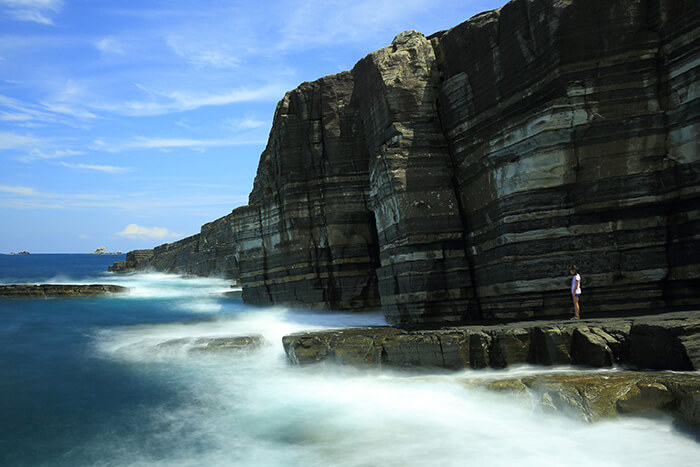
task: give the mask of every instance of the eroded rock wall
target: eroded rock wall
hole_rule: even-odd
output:
[[[221,276],[238,280],[239,273],[235,249],[235,240],[232,228],[232,217],[230,214],[202,226],[200,233],[185,238],[176,242],[163,244],[152,249],[136,250],[127,253],[125,261],[116,263],[109,267],[110,272],[125,272],[133,270],[156,270],[179,274],[190,274],[204,276]]]
[[[375,309],[379,307],[376,268],[379,262],[375,220],[368,206],[369,177],[368,172],[369,155],[358,114],[357,90],[351,73],[345,72],[302,85],[285,95],[277,107],[268,144],[261,158],[248,206],[234,211],[233,229],[237,240],[237,256],[240,267],[244,301],[257,304],[290,303],[336,309]]]
[[[700,14],[697,0],[514,0],[499,10],[483,13],[450,30],[427,37],[413,30],[399,34],[390,46],[367,55],[352,70],[300,85],[279,102],[248,205],[204,227],[199,235],[156,248],[149,265],[179,273],[240,275],[244,301],[257,304],[287,303],[313,307],[359,310],[382,307],[389,322],[407,326],[429,326],[493,318],[513,320],[570,314],[569,265],[579,264],[583,278],[583,314],[700,306],[700,171],[698,78],[700,59]]]
[[[454,157],[461,200],[469,228],[468,248],[472,255],[476,292],[484,315],[517,318],[559,313],[569,306],[570,296],[560,293],[572,261],[583,267],[583,308],[592,311],[653,307],[680,303],[689,298],[697,301],[698,259],[698,158],[698,2],[521,0],[511,2],[499,10],[482,14],[433,40],[444,77],[438,101],[444,131]]]

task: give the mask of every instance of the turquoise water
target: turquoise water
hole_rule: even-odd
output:
[[[129,294],[95,298],[0,300],[0,465],[182,465],[359,466],[448,465],[695,465],[700,455],[700,445],[673,428],[670,418],[632,418],[589,425],[562,416],[546,415],[518,401],[467,389],[459,381],[466,376],[486,376],[493,373],[472,371],[421,373],[356,369],[326,365],[299,367],[288,365],[280,342],[284,334],[307,329],[385,323],[381,315],[312,313],[284,308],[253,308],[223,295],[231,283],[221,279],[188,279],[157,273],[118,276],[106,273],[106,265],[120,258],[83,255],[33,255],[29,256],[0,256],[0,283],[117,283],[132,288]],[[193,352],[199,338],[262,334],[269,344],[260,349],[229,354]],[[525,367],[498,374],[532,373],[541,370]]]

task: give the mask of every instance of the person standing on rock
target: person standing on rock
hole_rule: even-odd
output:
[[[581,278],[578,272],[578,266],[572,265],[570,272],[573,276],[572,278],[571,291],[574,308],[574,316],[570,319],[576,320],[580,319],[580,315],[579,298],[581,294]]]

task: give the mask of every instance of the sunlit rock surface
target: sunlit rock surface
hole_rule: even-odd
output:
[[[621,365],[643,369],[666,370],[700,370],[700,312],[678,312],[659,315],[620,319],[565,321],[544,321],[524,322],[496,325],[451,327],[433,330],[405,330],[392,327],[369,327],[296,333],[283,338],[283,345],[290,361],[299,365],[327,361],[342,364],[379,366],[461,368],[503,368],[520,364],[557,365],[574,365],[600,368]]]
[[[700,375],[695,373],[651,372],[618,371],[606,373],[568,372],[548,373],[519,377],[497,378],[464,378],[464,384],[469,387],[477,387],[501,393],[523,397],[526,401],[546,412],[560,412],[591,422],[617,417],[621,415],[641,415],[656,411],[669,412],[687,427],[700,434]]]
[[[345,310],[382,309],[391,323],[407,326],[448,325],[493,318],[511,320],[568,315],[569,311],[568,272],[571,262],[581,266],[583,281],[582,307],[588,312],[634,313],[639,310],[685,308],[700,305],[700,121],[699,88],[700,12],[696,0],[514,0],[498,10],[483,13],[451,29],[426,37],[415,31],[403,32],[388,46],[363,57],[352,70],[304,84],[286,94],[277,107],[268,144],[261,157],[249,204],[205,226],[198,235],[157,247],[152,254],[119,269],[148,267],[182,273],[227,275],[239,279],[245,302],[256,304],[289,304]],[[584,347],[609,338],[592,332],[574,337]],[[475,349],[489,343],[474,337]],[[553,351],[553,362],[567,357]],[[609,359],[602,354],[596,357],[602,365]]]

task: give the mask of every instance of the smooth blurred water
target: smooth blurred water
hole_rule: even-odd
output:
[[[669,419],[630,418],[590,425],[561,416],[546,415],[516,400],[467,388],[460,381],[469,376],[490,376],[492,372],[407,372],[319,365],[299,368],[286,363],[280,337],[298,330],[385,323],[378,314],[313,313],[281,308],[252,308],[221,294],[231,288],[229,282],[221,279],[187,279],[161,274],[113,275],[103,272],[113,258],[83,255],[36,255],[45,257],[22,263],[27,257],[0,257],[0,283],[18,282],[115,283],[131,287],[130,294],[95,298],[20,300],[0,300],[0,465],[109,465],[376,466],[551,465],[698,465],[700,446],[674,429]],[[235,353],[191,352],[198,338],[262,334],[269,344],[257,350]],[[501,376],[541,371],[531,366],[498,372]],[[162,345],[177,338],[177,344]]]

